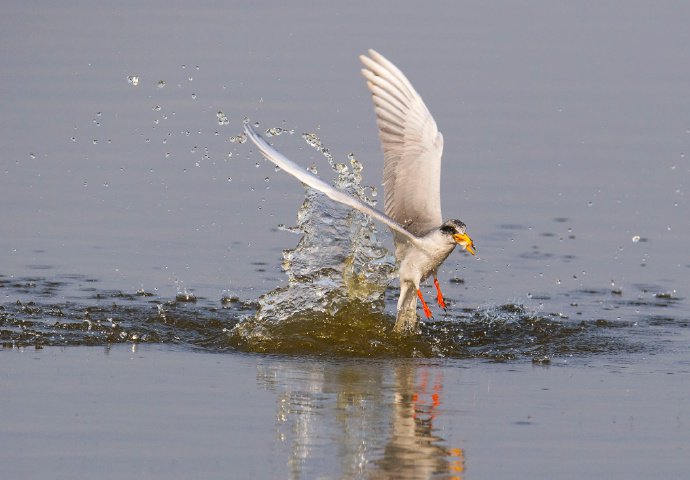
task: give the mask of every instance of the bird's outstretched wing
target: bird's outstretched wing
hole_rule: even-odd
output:
[[[422,99],[402,72],[383,56],[373,50],[368,50],[368,56],[361,55],[360,59],[365,67],[362,71],[374,101],[377,124],[384,154],[384,171],[383,176],[385,213],[399,224],[417,236],[421,236],[433,228],[439,227],[442,223],[440,196],[440,175],[443,138]]]
[[[333,200],[360,211],[383,223],[394,231],[403,236],[414,243],[418,243],[418,238],[388,216],[361,201],[334,187],[312,174],[302,167],[291,161],[267,143],[265,139],[254,130],[249,124],[245,124],[244,128],[248,137],[259,149],[263,156],[286,172],[295,177],[303,183],[321,192]]]

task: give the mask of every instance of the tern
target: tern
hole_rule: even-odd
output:
[[[433,317],[420,289],[420,284],[432,275],[437,292],[436,302],[445,310],[446,306],[437,277],[439,267],[458,245],[474,256],[475,244],[466,232],[466,226],[461,220],[453,219],[443,222],[441,211],[440,180],[443,137],[425,104],[404,74],[392,63],[374,50],[368,50],[368,56],[360,55],[364,67],[362,71],[373,99],[378,129],[384,156],[383,184],[384,190],[384,213],[334,187],[287,158],[275,149],[246,122],[244,127],[247,135],[258,148],[264,157],[305,184],[334,200],[364,213],[388,226],[393,232],[396,257],[399,264],[400,293],[394,330],[398,332],[414,331],[417,321],[417,298],[421,302],[426,318]]]

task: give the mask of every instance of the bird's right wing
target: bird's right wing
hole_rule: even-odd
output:
[[[440,176],[443,139],[433,118],[419,95],[405,76],[395,65],[374,50],[368,50],[368,56],[359,56],[365,67],[362,72],[365,77],[375,105],[376,119],[384,155],[384,172],[383,179],[385,203],[385,213],[416,235],[422,235],[433,228],[439,227],[442,222],[440,190]]]
[[[264,138],[260,135],[247,123],[244,128],[246,134],[258,148],[264,157],[305,184],[324,194],[333,200],[360,211],[383,223],[397,233],[402,235],[414,243],[418,243],[418,238],[388,216],[342,191],[337,189],[287,158],[268,144]]]

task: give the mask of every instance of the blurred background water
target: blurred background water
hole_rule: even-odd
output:
[[[524,363],[571,365],[551,374],[562,390],[562,403],[579,387],[597,389],[600,381],[626,391],[657,390],[660,398],[640,394],[631,415],[654,411],[657,420],[633,434],[629,451],[617,444],[619,461],[637,457],[641,443],[665,451],[646,467],[671,479],[687,470],[687,401],[688,347],[690,258],[687,250],[690,119],[688,5],[678,1],[655,6],[645,2],[570,3],[562,2],[471,3],[351,2],[345,4],[204,2],[195,4],[153,1],[111,4],[84,2],[5,2],[0,23],[0,56],[3,66],[0,87],[0,327],[7,370],[4,399],[29,418],[44,406],[28,406],[22,384],[49,391],[65,380],[59,371],[48,377],[34,375],[38,364],[9,355],[27,346],[82,345],[82,353],[33,352],[34,356],[48,358],[96,358],[85,345],[158,343],[177,347],[146,349],[145,358],[202,365],[193,350],[232,352],[221,360],[228,371],[258,368],[256,388],[247,390],[248,399],[260,398],[267,372],[280,380],[276,390],[313,392],[331,384],[322,378],[350,374],[351,366],[328,363],[305,370],[289,361],[244,356],[236,350],[349,357],[348,343],[359,345],[355,356],[411,357],[456,357],[455,363],[429,366],[432,378],[442,370],[445,385],[458,383],[464,367],[478,369],[480,377],[498,368],[502,382],[513,368],[526,372],[525,387],[496,405],[510,414],[540,384]],[[397,296],[394,282],[381,307],[388,317],[353,305],[353,316],[306,317],[301,327],[271,332],[268,346],[231,334],[238,321],[256,313],[260,296],[288,284],[282,271],[283,249],[294,248],[300,237],[277,226],[293,225],[305,195],[302,186],[261,159],[249,145],[234,141],[247,117],[264,129],[279,127],[295,133],[273,138],[276,147],[304,166],[314,164],[325,178],[335,178],[322,155],[304,142],[301,133],[315,133],[340,163],[352,152],[363,166],[362,185],[380,186],[382,163],[371,104],[356,57],[373,47],[398,64],[420,92],[446,138],[441,194],[445,217],[461,217],[478,246],[478,259],[454,253],[439,274],[451,307],[415,339],[396,344],[387,331]],[[376,381],[360,397],[380,414],[407,404],[408,412],[384,417],[391,430],[402,424],[389,418],[419,419],[424,406],[403,401],[424,382],[419,374],[398,373],[397,360],[362,363],[373,378],[395,378],[386,394],[376,397]],[[350,470],[354,456],[318,449],[294,454],[292,476],[393,476],[379,453],[360,456],[362,470]],[[481,437],[433,429],[445,453],[475,445],[474,479],[498,473],[485,454],[498,445],[523,453],[501,432]],[[444,428],[488,418],[482,408],[450,405],[447,396],[437,413]],[[591,458],[609,447],[591,421],[580,418],[565,427],[586,424],[575,440],[583,457]],[[2,445],[8,460],[20,448],[12,435],[45,434],[40,425],[3,419]],[[337,429],[327,422],[340,397],[326,395],[321,416],[286,415],[294,421],[327,421],[308,440],[327,443]],[[32,470],[22,460],[13,462],[15,478],[34,478],[51,471],[48,460]],[[590,396],[584,402],[606,418],[618,417],[615,405]],[[360,431],[361,442],[378,443],[390,437],[385,429]],[[124,392],[132,377],[119,368],[112,392]],[[574,477],[539,455],[544,473]],[[623,365],[646,372],[616,384]],[[548,453],[555,443],[535,436],[531,448]],[[457,458],[418,473],[418,477],[438,475]],[[79,475],[79,461],[66,461],[65,477]],[[611,479],[629,471],[601,462]],[[627,431],[606,431],[614,441],[635,430],[630,420]],[[153,367],[138,385],[157,385]],[[516,362],[489,367],[476,358]],[[585,380],[584,373],[593,364],[601,377]],[[576,375],[582,382],[567,389],[566,375]],[[390,236],[380,227],[378,239],[390,247]],[[109,448],[122,439],[98,438]],[[619,397],[604,387],[601,394],[612,400]],[[255,463],[241,462],[243,477]],[[301,383],[315,375],[318,388]],[[272,405],[256,415],[275,416]],[[271,447],[285,453],[288,441]],[[65,419],[58,431],[75,427]],[[424,434],[411,444],[429,443]],[[284,472],[279,461],[271,472]]]

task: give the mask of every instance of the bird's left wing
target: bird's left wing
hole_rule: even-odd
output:
[[[414,243],[418,244],[418,238],[388,216],[342,191],[337,189],[287,158],[268,144],[265,139],[254,130],[249,124],[245,124],[244,128],[247,135],[258,148],[264,157],[305,184],[324,194],[333,200],[360,211],[383,223],[391,229],[407,238]]]

